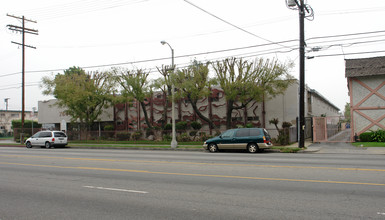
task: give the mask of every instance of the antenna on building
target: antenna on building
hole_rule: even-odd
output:
[[[11,98],[5,98],[4,101],[6,104],[6,111],[8,111],[8,100]]]

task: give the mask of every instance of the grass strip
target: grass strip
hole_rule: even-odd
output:
[[[355,142],[351,144],[354,146],[359,147],[385,147],[385,143],[383,142]]]

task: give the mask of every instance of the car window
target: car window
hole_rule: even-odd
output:
[[[66,137],[66,134],[62,132],[54,132],[54,137]]]
[[[229,138],[234,136],[235,130],[229,130],[225,131],[222,135],[221,134],[222,138]]]
[[[250,136],[257,136],[261,135],[261,133],[260,129],[250,129]]]
[[[51,137],[52,137],[52,136],[51,132],[41,132],[39,136],[40,138]]]
[[[238,131],[237,129],[236,137],[246,137],[250,135],[250,129],[239,129]]]
[[[39,137],[41,132],[38,132],[31,137],[33,138],[38,138]]]

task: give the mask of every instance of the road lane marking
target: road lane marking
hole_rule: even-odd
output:
[[[385,184],[381,183],[374,183],[356,182],[342,181],[320,180],[294,179],[278,178],[253,177],[241,176],[220,175],[210,174],[205,174],[183,173],[163,172],[157,171],[135,170],[123,169],[109,168],[87,167],[76,167],[64,166],[50,165],[34,164],[12,163],[4,162],[0,162],[0,164],[13,165],[26,166],[43,167],[56,168],[69,169],[88,170],[105,171],[126,172],[135,173],[158,174],[165,175],[188,176],[204,177],[227,178],[238,179],[261,180],[277,181],[298,182],[321,183],[347,184],[354,185],[384,186]]]
[[[84,186],[82,187],[94,189],[106,190],[113,191],[126,192],[135,193],[146,194],[149,192],[144,191],[130,190],[126,189],[110,188],[103,187],[89,186]]]
[[[212,163],[190,162],[183,162],[161,161],[135,160],[129,160],[109,159],[87,158],[81,158],[63,157],[41,156],[19,155],[0,155],[0,156],[5,157],[9,157],[32,158],[55,159],[73,160],[90,161],[118,162],[134,162],[143,163],[174,164],[197,165],[223,166],[229,166],[252,167],[275,168],[283,168],[306,169],[318,169],[331,170],[354,171],[362,171],[381,172],[385,172],[385,169],[378,169],[356,168],[332,167],[325,167],[303,166],[293,166],[273,165],[269,165],[247,164],[236,164],[216,163]]]

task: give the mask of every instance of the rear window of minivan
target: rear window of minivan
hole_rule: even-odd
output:
[[[250,136],[257,136],[261,135],[260,129],[250,129]]]
[[[54,137],[66,137],[65,133],[61,132],[54,132]]]

